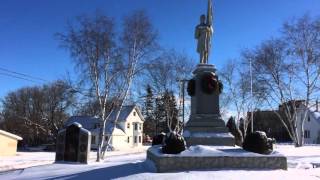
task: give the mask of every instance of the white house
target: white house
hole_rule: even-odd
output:
[[[318,103],[316,103],[315,107],[316,108],[312,107],[307,108],[307,119],[305,120],[304,127],[304,142],[307,144],[320,144],[320,113],[318,107]],[[297,124],[298,128],[301,127],[301,124],[304,114],[306,107],[302,104],[297,110],[297,114],[298,120],[299,120]],[[301,133],[299,130],[298,132],[299,136]]]
[[[143,127],[144,119],[138,107],[133,105],[129,106],[123,106],[118,119],[116,127],[112,130],[116,114],[117,113],[112,113],[108,122],[106,125],[105,132],[106,132],[105,143],[107,142],[110,137],[111,137],[110,143],[114,149],[122,149],[138,147],[142,146],[143,131]],[[67,125],[76,122],[80,123],[84,128],[88,130],[92,133],[91,146],[93,149],[97,149],[99,140],[99,130],[100,132],[99,123],[99,118],[87,116],[71,116],[65,124]]]

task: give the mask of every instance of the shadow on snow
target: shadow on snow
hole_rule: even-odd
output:
[[[151,169],[147,167],[146,161],[142,161],[144,162],[130,163],[124,164],[106,167],[91,170],[83,172],[77,173],[62,176],[52,177],[54,178],[49,178],[49,180],[60,179],[75,179],[79,180],[98,179],[113,179],[117,178],[124,177],[136,174],[148,172],[152,172],[152,170]]]

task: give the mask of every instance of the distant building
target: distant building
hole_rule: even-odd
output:
[[[276,113],[279,113],[279,111],[276,112],[267,110],[262,111],[258,110],[260,111],[255,111],[253,117],[253,127],[254,131],[262,131],[266,132],[267,136],[271,138],[275,138],[277,142],[287,142],[291,141],[290,137],[286,129],[282,123],[280,119]],[[251,123],[249,123],[247,131],[250,131]],[[250,119],[251,113],[249,112],[247,117]]]
[[[110,137],[111,138],[110,143],[114,149],[119,149],[132,148],[142,146],[143,136],[143,127],[144,119],[138,107],[133,105],[131,106],[123,106],[118,119],[117,123],[115,127],[112,132],[114,124],[116,113],[113,113],[110,115],[110,119],[106,125],[105,130],[106,135],[104,141],[106,144]],[[66,125],[76,122],[80,123],[84,128],[90,131],[92,136],[91,143],[91,148],[97,149],[99,141],[99,134],[100,128],[99,118],[87,116],[72,116],[67,120]]]
[[[22,140],[22,138],[21,137],[5,131],[1,130],[0,131],[0,156],[12,156],[16,154],[17,148],[17,144],[18,140]]]
[[[306,109],[305,105],[303,103],[297,110],[297,116],[299,121],[297,124],[299,129],[300,127],[301,129],[301,124],[303,117],[304,119],[305,112],[307,113],[306,115],[306,119],[304,125],[304,143],[309,144],[320,144],[320,111],[319,113],[318,103],[317,103]],[[298,132],[299,136],[301,133],[299,130]]]
[[[302,135],[300,130],[301,128],[304,115],[306,115],[306,119],[304,125],[304,143],[309,144],[320,144],[320,114],[319,110],[320,104],[317,102],[309,106],[311,107],[306,108],[304,100],[299,100],[293,101],[286,102],[290,105],[288,107],[293,111],[292,105],[294,105],[297,112],[297,116],[298,136]],[[254,130],[258,130],[265,131],[268,137],[274,137],[278,142],[282,142],[291,141],[290,137],[287,131],[278,116],[279,115],[284,119],[286,118],[283,114],[285,106],[281,104],[276,112],[267,110],[265,111],[257,111],[253,113],[253,124]],[[249,120],[252,113],[248,112],[248,116]],[[250,130],[250,122],[247,130]]]

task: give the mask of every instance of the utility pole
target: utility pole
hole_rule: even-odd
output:
[[[251,133],[253,133],[253,104],[252,106],[253,102],[253,87],[252,72],[252,61],[250,58],[250,78],[251,84],[250,82],[251,86],[250,84],[251,88],[250,87],[251,91],[250,89],[251,99],[250,97],[251,101],[250,99],[251,112],[251,117],[250,115],[251,121]]]

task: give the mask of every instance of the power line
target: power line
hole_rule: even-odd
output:
[[[3,75],[15,78],[24,80],[36,83],[38,83],[38,82],[33,80],[21,77],[6,73],[2,72],[0,72],[0,75]]]
[[[0,67],[0,70],[10,73],[15,74],[21,76],[26,76],[21,78],[19,77],[17,78],[21,79],[25,79],[25,77],[29,79],[38,80],[39,82],[39,80],[41,81],[48,82],[47,80],[37,77],[22,73],[21,73],[14,71],[3,68]],[[12,75],[16,77],[18,76]]]

